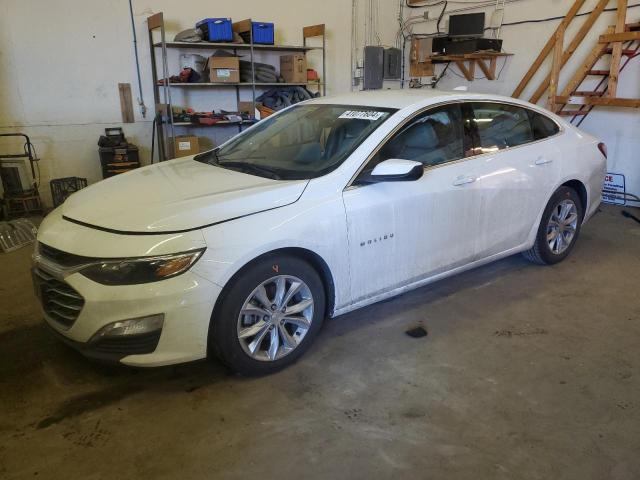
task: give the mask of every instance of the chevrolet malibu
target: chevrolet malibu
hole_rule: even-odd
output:
[[[554,264],[568,257],[584,223],[599,207],[606,160],[606,146],[555,115],[527,102],[491,95],[417,90],[354,93],[311,100],[279,112],[211,151],[142,168],[79,191],[43,220],[34,256],[33,280],[48,325],[66,342],[90,357],[135,366],[155,366],[191,361],[215,355],[235,371],[245,374],[265,374],[296,361],[309,347],[326,317],[335,317],[451,275],[519,252],[539,264]]]

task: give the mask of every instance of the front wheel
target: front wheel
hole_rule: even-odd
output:
[[[565,186],[558,188],[551,198],[543,214],[537,234],[534,246],[523,254],[527,259],[535,263],[549,265],[557,263],[565,259],[573,248],[579,235],[583,216],[583,207],[579,197],[575,190]]]
[[[292,363],[304,353],[319,330],[325,314],[325,294],[322,281],[316,270],[307,263],[295,257],[278,257],[274,256],[262,260],[249,267],[233,280],[225,293],[220,306],[213,314],[210,340],[210,345],[219,358],[233,370],[244,375],[257,375],[271,373]]]

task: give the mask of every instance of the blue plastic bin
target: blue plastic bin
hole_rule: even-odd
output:
[[[252,22],[252,29],[253,43],[258,44],[266,44],[270,45],[274,44],[274,23],[264,22]]]
[[[232,23],[230,18],[208,18],[197,22],[196,27],[202,30],[203,34],[203,40],[213,42],[228,42],[233,41],[233,36]]]

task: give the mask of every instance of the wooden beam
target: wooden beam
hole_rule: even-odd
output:
[[[599,0],[599,1],[568,46],[566,51],[563,53],[560,66],[562,68],[567,62],[587,35],[609,2],[609,0]],[[549,86],[551,79],[551,73],[542,81],[529,101],[533,103],[537,103]]]
[[[147,18],[147,23],[149,31],[150,30],[157,28],[163,25],[163,13],[159,12]]]
[[[512,97],[518,98],[522,93],[545,60],[553,48],[555,41],[555,31],[554,33],[547,42],[538,56],[524,76],[512,94]],[[559,28],[566,28],[574,18],[586,0],[576,0],[558,27]]]
[[[562,65],[564,42],[564,36],[565,30],[563,26],[557,30],[555,36],[555,43],[552,60],[552,67],[550,77],[549,88],[548,109],[553,112],[557,111],[554,99],[557,93],[560,72]]]
[[[585,104],[590,105],[604,106],[619,107],[636,108],[640,108],[640,99],[615,98],[605,97],[597,98],[599,97],[591,97],[584,100],[586,100]]]
[[[479,58],[475,60],[477,64],[480,68],[488,80],[495,80],[495,63],[492,58],[491,64],[492,68],[485,63],[483,59]]]
[[[586,97],[570,96],[557,96],[553,99],[555,104],[559,105],[602,106],[619,107],[636,108],[640,108],[640,99],[614,98],[591,96]]]
[[[631,31],[629,32],[616,33],[607,35],[602,35],[598,38],[600,43],[609,43],[620,42],[635,41],[640,40],[640,31]]]
[[[132,95],[131,87],[130,83],[119,83],[118,85],[120,100],[120,104],[122,119],[122,123],[134,123],[135,119],[133,110]]]
[[[325,34],[325,24],[317,24],[319,25],[315,25],[303,27],[303,38],[308,38],[317,36],[321,36]]]
[[[623,47],[622,42],[615,42],[613,46],[613,50],[610,69],[610,73],[608,85],[608,96],[612,98],[616,98],[617,92],[618,78],[620,69],[620,65]],[[617,0],[617,13],[615,31],[614,33],[624,33],[626,20],[627,6],[627,0]]]
[[[469,64],[468,69],[464,61],[455,61],[455,63],[468,81],[473,81],[475,74],[475,60],[469,60]]]
[[[561,96],[569,96],[579,87],[598,60],[603,54],[607,47],[606,44],[597,43],[587,57],[584,62],[576,72],[562,91]],[[614,27],[610,25],[606,32],[608,34],[613,33]]]

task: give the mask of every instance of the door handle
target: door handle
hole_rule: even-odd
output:
[[[453,186],[460,186],[472,183],[476,181],[477,179],[476,177],[468,176],[461,176],[457,178],[453,181]]]
[[[537,158],[534,163],[538,166],[547,164],[552,163],[553,160],[547,158],[542,156],[541,156]]]

